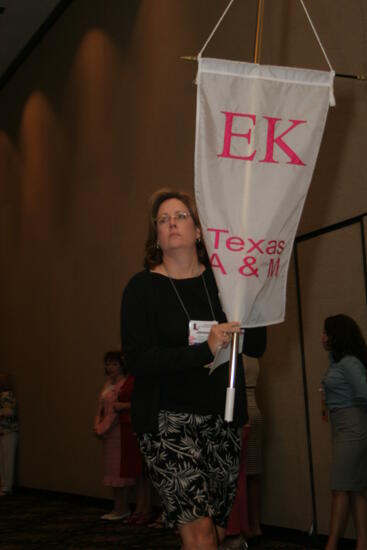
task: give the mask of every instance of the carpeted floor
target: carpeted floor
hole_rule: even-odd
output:
[[[104,500],[31,490],[18,490],[15,494],[0,498],[0,546],[2,550],[36,549],[53,550],[75,550],[80,549],[97,550],[117,548],[123,550],[179,550],[180,546],[179,537],[171,530],[159,530],[151,528],[125,525],[121,521],[111,522],[101,520],[100,516],[110,509],[111,503]],[[324,540],[316,540],[296,531],[265,528],[263,537],[257,541],[250,544],[250,548],[289,550],[315,549],[324,548]],[[350,543],[344,543],[340,548],[354,548]]]

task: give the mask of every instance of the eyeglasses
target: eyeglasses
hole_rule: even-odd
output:
[[[176,221],[185,221],[192,215],[188,212],[183,211],[179,211],[172,215],[167,214],[163,214],[157,218],[155,220],[158,225],[164,225],[170,223],[171,218],[173,218],[175,222]]]

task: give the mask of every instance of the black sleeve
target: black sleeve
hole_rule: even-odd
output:
[[[123,294],[121,309],[121,331],[122,349],[125,355],[128,367],[131,372],[135,377],[146,376],[154,377],[202,367],[214,359],[207,342],[193,346],[165,347],[159,346],[156,342],[153,317],[151,307],[150,293],[149,288],[133,278],[127,286]]]
[[[256,327],[254,328],[246,328],[245,331],[243,347],[243,353],[250,357],[258,358],[262,356],[265,351],[267,338],[266,327]]]

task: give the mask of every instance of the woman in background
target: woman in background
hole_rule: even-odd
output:
[[[152,497],[152,487],[149,479],[145,473],[145,468],[142,464],[142,460],[137,439],[132,430],[130,409],[134,382],[134,377],[129,373],[125,382],[122,386],[118,396],[118,400],[114,405],[115,412],[119,413],[121,441],[121,466],[120,473],[121,477],[129,479],[132,476],[136,478],[136,506],[134,512],[125,521],[125,523],[139,525],[144,525],[149,523],[152,519],[152,507],[151,503]]]
[[[9,375],[5,374],[0,374],[0,471],[1,485],[0,496],[11,494],[13,488],[15,465],[16,451],[18,440],[18,431],[19,427],[18,420],[16,399],[13,391]]]
[[[332,473],[332,505],[329,537],[326,550],[337,550],[338,541],[345,529],[350,509],[352,512],[356,531],[357,541],[356,550],[367,550],[367,501],[365,492],[367,488],[367,347],[359,327],[355,321],[346,315],[341,314],[325,319],[322,341],[323,345],[329,353],[330,365],[323,379],[322,384],[325,394],[326,405],[329,411],[332,431],[332,448],[333,452]]]
[[[128,437],[121,438],[121,431],[125,434],[127,430],[121,429],[119,414],[129,417],[132,386],[125,396],[122,391],[125,385],[131,385],[133,379],[127,375],[122,354],[118,351],[110,351],[105,354],[104,363],[107,379],[100,394],[94,427],[95,433],[102,438],[104,449],[104,485],[112,487],[114,499],[114,506],[111,512],[103,515],[101,519],[113,521],[125,518],[131,514],[128,502],[128,489],[135,484],[141,468],[140,455],[136,457],[133,449],[129,448]],[[119,402],[119,395],[125,400]],[[133,460],[133,468],[129,460]]]
[[[261,484],[262,462],[262,443],[263,419],[256,400],[256,389],[259,373],[259,363],[258,359],[242,355],[243,365],[245,372],[247,402],[249,422],[242,429],[242,438],[241,461],[236,495],[229,519],[227,530],[227,538],[221,548],[227,549],[247,548],[245,540],[255,539],[261,536]]]
[[[220,547],[221,550],[238,550],[248,548],[246,538],[249,530],[248,513],[247,481],[246,470],[246,461],[247,445],[250,434],[250,427],[247,423],[242,429],[241,454],[239,474],[238,477],[236,494],[228,521],[226,533],[226,538],[224,542]]]
[[[259,360],[243,356],[245,372],[250,434],[247,442],[246,453],[247,499],[248,521],[248,531],[246,537],[249,540],[262,536],[261,525],[261,487],[262,465],[263,431],[263,418],[256,399],[256,388],[260,371]]]

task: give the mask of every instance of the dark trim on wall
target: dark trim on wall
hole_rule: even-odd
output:
[[[316,237],[325,233],[328,233],[359,222],[365,217],[367,217],[367,212],[366,212],[359,215],[325,227],[299,236],[295,240],[297,245],[300,242]]]
[[[366,247],[366,242],[364,228],[364,219],[363,217],[360,221],[361,237],[362,255],[364,271],[365,294],[366,296],[366,305],[367,303],[367,259],[366,254],[367,256]],[[367,215],[366,218],[367,220]]]
[[[314,476],[312,448],[311,439],[311,431],[309,405],[307,381],[304,342],[304,338],[302,314],[302,306],[299,279],[299,267],[297,246],[295,244],[294,249],[295,268],[296,280],[296,286],[298,313],[299,336],[300,344],[302,377],[306,425],[307,443],[310,483],[312,506],[312,533],[318,534],[316,497]]]
[[[313,523],[312,528],[313,534],[318,535],[317,513],[315,487],[313,464],[313,456],[311,438],[311,432],[306,369],[302,307],[300,283],[300,276],[298,256],[298,244],[304,241],[312,239],[324,234],[336,231],[355,224],[359,224],[361,232],[361,253],[364,271],[364,280],[366,300],[367,305],[367,262],[366,241],[364,231],[364,220],[367,220],[367,212],[357,216],[308,233],[300,236],[295,239],[294,249],[295,267],[296,290],[297,298],[298,320],[302,376],[303,383],[304,403],[306,424],[307,444],[309,467],[311,497],[312,501],[312,511]]]
[[[5,86],[10,79],[19,68],[50,29],[69,6],[73,0],[61,0],[58,4],[38,29],[32,36],[28,42],[1,76],[0,79],[0,90]]]
[[[336,73],[335,76],[341,78],[353,79],[363,81],[367,81],[367,76],[363,74],[359,75],[351,74],[340,73]]]

